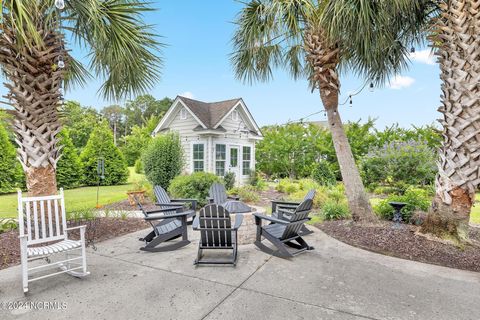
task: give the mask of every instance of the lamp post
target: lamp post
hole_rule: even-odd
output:
[[[99,193],[100,181],[105,179],[105,160],[103,157],[99,157],[97,161],[97,175],[98,179],[97,190],[97,202],[96,207],[98,210],[101,206],[99,204]]]

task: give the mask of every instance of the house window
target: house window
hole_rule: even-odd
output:
[[[251,147],[249,146],[243,146],[243,155],[242,160],[243,158],[242,167],[242,174],[244,175],[248,175],[250,174],[251,158]]]
[[[216,175],[219,176],[224,176],[225,174],[226,153],[226,145],[224,144],[216,144],[215,150],[216,150],[215,154],[216,166]]]
[[[238,148],[231,148],[230,151],[230,167],[235,168],[238,166]]]
[[[184,108],[182,108],[180,112],[180,119],[183,120],[187,119],[187,110]]]
[[[238,111],[236,110],[235,109],[232,113],[232,120],[234,121],[238,121]]]
[[[193,171],[196,172],[200,171],[204,171],[204,144],[193,144]]]

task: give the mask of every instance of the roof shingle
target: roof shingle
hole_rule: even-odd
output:
[[[241,99],[240,98],[228,100],[208,103],[184,97],[179,96],[179,98],[200,120],[208,129],[213,129],[224,116],[234,108]]]

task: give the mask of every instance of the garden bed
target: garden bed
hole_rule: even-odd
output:
[[[126,234],[147,228],[150,226],[142,219],[130,218],[123,219],[116,218],[99,218],[95,224],[95,243]],[[18,230],[14,230],[6,232],[0,234],[0,270],[20,263],[20,251],[18,235],[19,235]],[[78,233],[72,232],[70,235],[73,239],[78,238]]]
[[[352,223],[350,220],[341,220],[337,221],[328,221],[314,225],[329,235],[341,241],[353,246],[390,256],[454,268],[480,272],[480,228],[471,227],[470,232],[470,238],[473,243],[462,248],[442,242],[430,240],[423,236],[418,234],[418,227],[410,225],[404,225],[399,229],[394,229],[391,222],[382,222],[382,224],[377,226],[364,226]]]

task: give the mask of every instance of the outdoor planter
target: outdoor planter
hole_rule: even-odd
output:
[[[136,206],[136,202],[134,198],[138,199],[138,200],[142,205],[144,202],[145,198],[145,194],[146,190],[140,190],[136,191],[129,191],[127,192],[129,204],[132,206]]]

